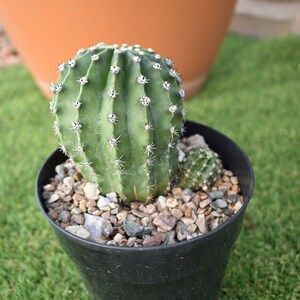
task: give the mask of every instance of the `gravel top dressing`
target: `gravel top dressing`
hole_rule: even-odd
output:
[[[82,238],[108,245],[115,245],[133,247],[145,247],[171,244],[197,237],[217,228],[220,224],[224,223],[243,206],[243,198],[239,193],[240,189],[238,179],[231,171],[222,168],[216,181],[210,186],[205,185],[202,189],[193,192],[190,188],[183,189],[178,186],[174,185],[163,195],[157,197],[146,203],[138,202],[124,203],[122,198],[113,192],[101,196],[97,184],[86,181],[73,161],[69,159],[56,167],[56,176],[50,179],[49,184],[45,185],[43,194],[50,218],[66,230]],[[185,152],[193,146],[208,147],[201,136],[196,135],[191,137],[183,139],[179,145],[180,151],[180,161],[184,160]]]

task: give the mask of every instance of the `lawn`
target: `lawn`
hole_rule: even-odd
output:
[[[264,41],[228,36],[225,41],[204,88],[194,98],[187,102],[188,118],[212,126],[232,138],[245,150],[253,164],[256,176],[256,186],[254,195],[248,207],[242,232],[232,252],[222,290],[222,300],[237,299],[278,299],[293,300],[300,299],[300,216],[300,154],[300,83],[300,37],[288,37]],[[35,176],[46,157],[58,146],[52,130],[52,118],[49,112],[48,104],[23,65],[18,65],[0,70],[0,251],[0,299],[75,299],[90,299],[81,280],[69,258],[62,252],[49,225],[40,212],[34,194]]]

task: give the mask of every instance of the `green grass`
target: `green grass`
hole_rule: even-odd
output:
[[[211,126],[225,133],[238,143],[246,152],[254,165],[256,180],[255,194],[247,210],[244,224],[240,237],[233,250],[223,285],[222,299],[287,299],[295,300],[300,298],[300,228],[299,224],[300,196],[300,138],[300,83],[300,72],[298,66],[300,62],[300,37],[288,37],[266,41],[259,41],[228,35],[205,86],[199,94],[187,103],[188,118]],[[88,299],[88,295],[71,261],[62,251],[55,238],[51,229],[40,212],[34,194],[34,184],[36,175],[41,164],[57,145],[51,127],[52,119],[48,111],[48,105],[26,70],[21,64],[10,68],[0,70],[0,246],[0,299]]]

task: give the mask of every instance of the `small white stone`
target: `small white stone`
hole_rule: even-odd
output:
[[[114,240],[117,244],[118,243],[123,239],[123,235],[122,235],[119,233],[117,233],[114,238]]]
[[[74,185],[74,178],[70,176],[69,177],[65,177],[63,180],[63,182],[67,187],[72,188]]]
[[[167,198],[166,202],[166,206],[170,208],[176,208],[174,207],[178,206],[178,201],[174,198]]]
[[[100,192],[98,188],[98,185],[94,183],[88,182],[87,182],[84,187],[84,191],[85,195],[88,199],[97,200],[99,197]]]
[[[167,201],[165,197],[163,196],[159,196],[156,202],[158,211],[161,211],[165,209],[166,207],[166,201]]]
[[[97,205],[100,209],[101,208],[110,204],[110,200],[109,199],[102,196],[100,196],[98,200]]]
[[[75,235],[76,235],[84,239],[88,239],[90,237],[90,233],[85,229],[84,228],[80,228],[76,230]]]
[[[118,202],[117,195],[115,192],[110,192],[112,193],[108,193],[106,194],[106,198],[108,198],[110,202],[115,203],[117,203]]]
[[[54,193],[55,194],[52,194],[49,200],[49,204],[50,203],[56,202],[59,198],[58,194]]]

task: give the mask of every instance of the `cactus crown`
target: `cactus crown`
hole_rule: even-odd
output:
[[[186,156],[181,167],[180,174],[180,183],[179,183],[182,188],[186,188],[188,187],[194,190],[204,189],[215,181],[220,171],[220,162],[218,158],[218,154],[211,150],[207,148],[202,148],[195,146],[187,151]]]
[[[180,87],[181,78],[173,67],[171,59],[165,59],[151,49],[142,49],[139,45],[129,46],[123,44],[120,48],[116,45],[110,46],[101,43],[87,49],[80,49],[74,58],[58,66],[59,78],[57,82],[50,85],[50,89],[53,93],[53,99],[50,103],[50,109],[55,117],[54,129],[59,141],[62,150],[76,162],[87,181],[96,182],[103,194],[113,191],[125,197],[129,201],[139,200],[144,201],[164,191],[176,175],[178,168],[178,151],[176,147],[179,136],[181,132],[185,112],[182,106],[184,92]]]

